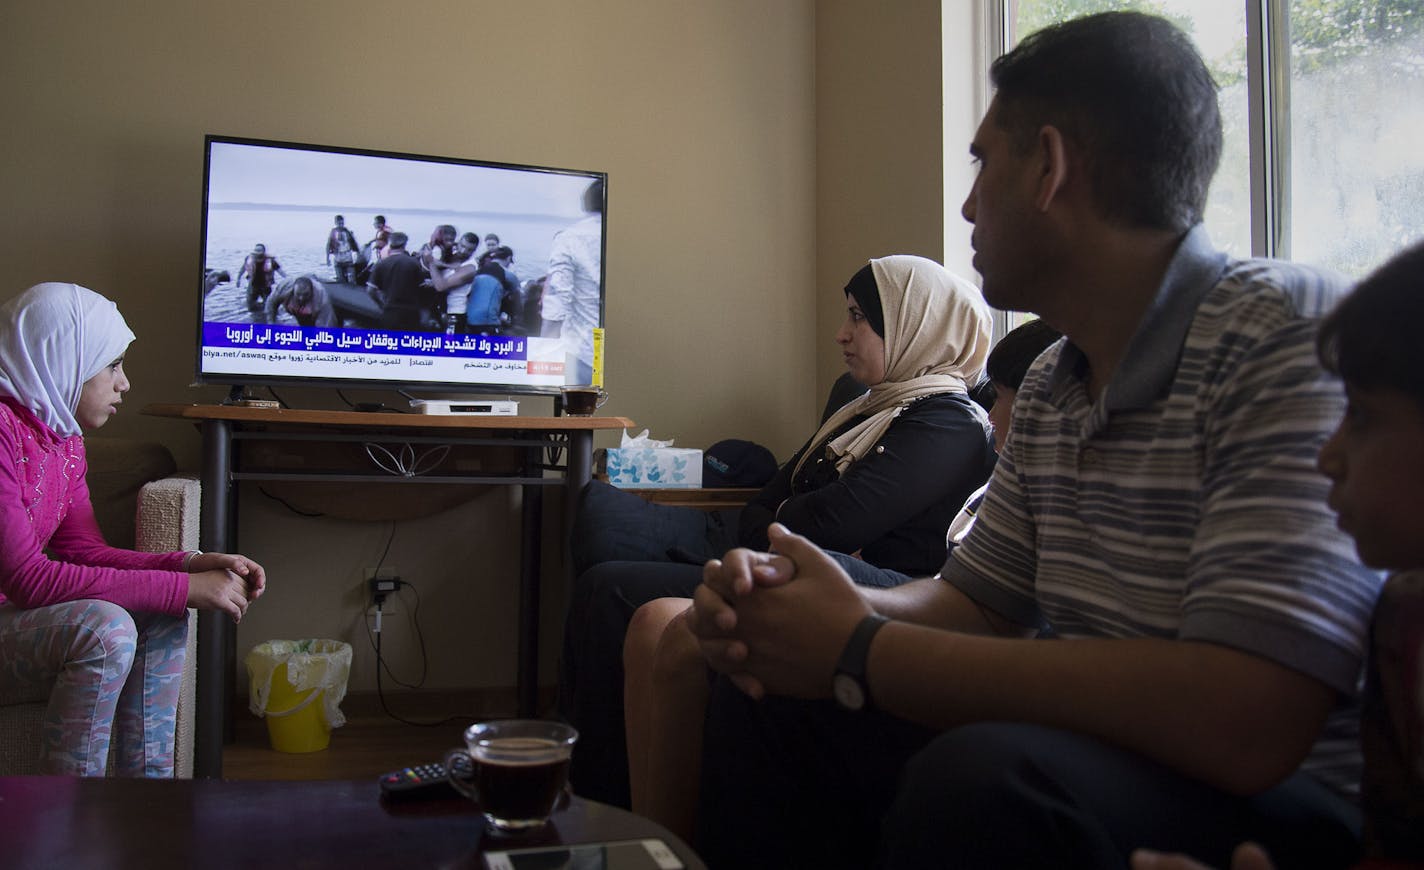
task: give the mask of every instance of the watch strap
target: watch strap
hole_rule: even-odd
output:
[[[845,646],[836,667],[836,674],[849,676],[859,684],[865,698],[863,709],[870,709],[873,705],[866,677],[866,672],[869,648],[874,635],[891,619],[878,613],[869,613],[857,624]]]

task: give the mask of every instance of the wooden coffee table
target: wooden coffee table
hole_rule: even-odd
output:
[[[0,863],[9,868],[174,868],[333,867],[468,868],[484,870],[483,850],[649,838],[662,838],[690,870],[706,868],[686,844],[650,820],[604,804],[574,798],[539,831],[515,837],[487,835],[475,804],[460,797],[389,804],[381,799],[376,780],[335,781],[122,780],[32,776],[0,778]]]

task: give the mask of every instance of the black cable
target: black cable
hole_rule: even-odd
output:
[[[258,486],[259,492],[268,498],[279,503],[289,511],[296,515],[304,517],[323,517],[327,515],[320,512],[312,512],[300,510],[282,498],[267,491],[264,487]]]
[[[392,519],[390,532],[386,545],[373,572],[373,576],[378,576],[392,546],[396,530],[396,524]]]
[[[424,722],[408,719],[393,712],[390,708],[385,697],[381,676],[382,670],[386,671],[397,684],[410,688],[417,688],[424,683],[427,671],[427,657],[422,633],[419,628],[418,618],[419,594],[413,585],[403,581],[398,581],[398,588],[408,586],[416,592],[417,604],[412,613],[411,619],[414,623],[420,648],[422,675],[415,687],[400,681],[385,662],[382,652],[381,631],[372,632],[370,624],[366,624],[366,631],[376,656],[376,684],[379,703],[384,713],[390,718],[407,725],[422,727],[434,727],[443,726],[457,721],[462,722],[480,718],[466,715],[450,716],[440,720]],[[376,603],[378,624],[381,618],[384,596],[379,596]]]
[[[290,409],[290,405],[278,394],[272,386],[267,385],[267,390],[278,403],[281,408],[286,409]]]
[[[403,588],[411,588],[416,594],[417,603],[407,621],[413,624],[418,642],[420,654],[420,677],[413,683],[407,683],[399,678],[379,654],[379,649],[377,649],[377,667],[384,670],[394,683],[402,687],[410,689],[422,689],[428,675],[428,662],[423,637],[418,620],[419,593],[412,584],[397,580],[397,593]],[[367,627],[368,639],[371,633],[369,624]],[[382,607],[379,600],[376,607]]]

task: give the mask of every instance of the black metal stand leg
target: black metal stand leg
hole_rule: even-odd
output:
[[[573,512],[577,497],[590,480],[592,472],[592,450],[593,436],[591,430],[573,430],[568,433],[569,443],[566,477],[566,492],[570,497],[566,503],[565,520],[565,532],[572,528]]]
[[[517,681],[518,714],[522,717],[530,718],[538,716],[540,591],[541,576],[542,486],[538,485],[522,485],[520,576]],[[536,469],[542,460],[540,447],[528,451],[526,462]]]
[[[200,611],[198,623],[195,699],[195,745],[194,776],[200,778],[220,778],[222,771],[222,752],[228,729],[227,703],[230,679],[229,647],[236,641],[226,615],[211,611]],[[230,548],[230,528],[228,523],[230,502],[229,480],[231,456],[230,425],[224,421],[209,420],[202,422],[203,462],[200,529],[200,547],[206,551],[227,552]]]

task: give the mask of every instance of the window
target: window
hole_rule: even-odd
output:
[[[1109,9],[1129,8],[1164,15],[1192,36],[1219,85],[1226,148],[1210,194],[1205,222],[1216,244],[1236,256],[1273,256],[1328,267],[1358,278],[1424,233],[1424,90],[1424,0],[988,0],[992,56],[1013,46],[1018,38],[1055,21]]]

